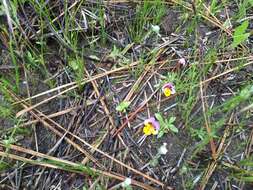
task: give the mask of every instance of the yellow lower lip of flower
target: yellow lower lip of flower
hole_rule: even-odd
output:
[[[153,126],[152,124],[148,123],[146,124],[145,124],[143,129],[143,133],[148,136],[149,135],[153,134],[153,135],[157,134],[157,132]]]
[[[165,88],[164,90],[164,94],[167,98],[168,97],[171,95],[171,92],[170,88]]]

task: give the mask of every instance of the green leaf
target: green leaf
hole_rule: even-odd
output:
[[[173,125],[170,125],[169,128],[172,132],[177,133],[178,133],[178,129]]]
[[[247,29],[249,24],[248,20],[245,21],[239,26],[235,28],[235,31],[233,36],[235,36],[240,35],[245,33],[246,29]]]
[[[169,122],[171,125],[176,119],[176,117],[170,117]]]
[[[11,105],[5,104],[7,105],[5,105],[0,102],[0,117],[5,118],[6,118],[10,117],[12,113],[12,109]]]
[[[212,0],[210,7],[210,12],[213,14],[215,14],[215,12],[217,9],[217,0]]]
[[[156,112],[155,116],[158,121],[159,121],[161,129],[162,127],[163,129],[166,125],[166,124],[161,114],[157,113]]]
[[[238,176],[238,178],[240,181],[249,182],[253,182],[253,176],[244,176],[246,177],[242,176]]]
[[[77,61],[78,60],[71,60],[69,63],[70,67],[75,71],[77,71],[79,69],[79,65]]]
[[[7,138],[9,139],[5,139],[1,142],[8,147],[10,145],[15,143],[17,141],[12,137]]]
[[[158,163],[158,159],[155,159],[150,161],[150,165],[153,167],[157,166],[159,162]]]
[[[234,48],[238,46],[240,44],[246,40],[247,40],[250,35],[250,33],[245,33],[247,28],[248,28],[249,23],[247,19],[246,21],[245,21],[239,26],[235,28],[235,31],[233,35],[233,40],[232,47]]]
[[[175,132],[173,133],[178,133],[178,130],[173,124],[176,119],[176,117],[171,117],[167,120],[168,119],[164,120],[161,114],[157,113],[156,112],[155,116],[157,120],[158,120],[160,124],[160,128],[157,138],[161,138],[164,134],[169,132],[170,131]]]
[[[118,49],[117,48],[114,44],[113,49],[109,56],[110,57],[114,59],[118,57],[119,55],[120,57],[120,50]]]
[[[165,132],[162,130],[160,130],[157,136],[157,138],[161,138],[164,134]]]
[[[131,102],[127,101],[124,101],[120,103],[116,108],[117,111],[121,112],[126,110],[129,106]]]
[[[0,161],[0,172],[5,170],[11,167],[10,166],[8,163],[7,163],[3,161]]]
[[[239,165],[244,166],[248,166],[253,167],[253,160],[251,159],[243,159],[245,160],[241,160],[239,163]]]
[[[4,6],[2,5],[0,5],[0,16],[4,16],[5,15]]]
[[[162,114],[156,113],[155,116],[158,121],[163,121],[163,119],[161,115]]]
[[[248,2],[252,7],[253,5],[253,0],[248,0]]]
[[[234,36],[233,39],[232,47],[234,48],[241,44],[243,42],[247,40],[250,35],[250,33],[244,33],[246,34],[237,35],[239,36]]]

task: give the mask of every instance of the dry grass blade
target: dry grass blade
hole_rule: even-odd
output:
[[[57,123],[52,120],[42,113],[38,111],[37,110],[38,113],[56,126],[62,130],[67,134],[70,135],[76,139],[80,142],[87,146],[92,150],[90,151],[94,150],[99,153],[110,159],[116,163],[117,163],[128,169],[133,172],[144,177],[145,178],[163,187],[165,185],[164,184],[157,180],[153,178],[148,175],[144,174],[141,172],[127,165],[111,156],[95,147],[91,145],[76,135],[68,131]],[[76,148],[83,153],[96,164],[100,167],[104,168],[103,167],[97,160],[86,151],[84,150],[78,145],[69,139],[70,138],[65,137],[65,139],[68,143],[72,145]],[[30,109],[30,113],[37,119],[56,134],[59,136],[60,136],[64,135],[61,133],[45,121],[32,111]],[[14,98],[18,100],[18,98],[9,91],[9,92]],[[22,103],[22,106],[26,108],[29,107]]]
[[[219,20],[215,17],[214,19],[210,18],[208,15],[200,14],[202,17],[214,25],[218,27],[225,32],[230,36],[232,36],[231,32],[221,24]],[[187,10],[194,11],[191,7],[191,4],[190,3],[186,3],[189,5],[183,5],[181,1],[176,0],[172,0],[173,3],[180,5],[187,9]],[[193,1],[192,3],[194,3]]]
[[[147,65],[145,68],[143,73],[142,74],[136,81],[127,95],[124,100],[125,101],[130,101],[131,98],[136,90],[136,88],[137,90],[140,84],[143,80],[144,78],[152,67],[152,63],[153,65],[156,59],[157,60],[160,54],[162,54],[163,50],[164,49],[160,49],[157,53],[155,57],[151,59],[151,60]]]
[[[52,120],[42,113],[38,111],[37,110],[38,114],[37,114],[33,111],[30,110],[29,112],[46,127],[48,128],[56,134],[57,136],[62,137],[63,135],[63,133],[62,133],[56,129],[46,121],[44,120],[48,120],[49,121],[58,127],[62,130],[64,130],[65,133],[69,133],[68,131],[57,123]],[[103,165],[102,165],[91,155],[77,144],[70,139],[65,136],[64,139],[75,148],[81,152],[96,164],[100,167],[103,168]],[[13,93],[9,91],[10,94],[14,99],[19,100]],[[28,108],[28,106],[24,103],[21,104],[24,108]],[[43,117],[44,119],[40,118]]]
[[[208,181],[215,170],[218,164],[218,159],[225,150],[224,147],[226,138],[228,137],[229,133],[230,126],[228,125],[225,130],[222,138],[220,142],[219,146],[217,150],[216,159],[210,163],[205,172],[204,175],[203,179],[200,186],[200,190],[204,190],[208,182]],[[231,114],[229,121],[229,123],[231,122],[234,116],[234,114]]]
[[[73,168],[77,168],[81,165],[70,161],[65,160],[50,156],[37,152],[14,145],[10,145],[7,147],[17,151],[29,154],[35,156],[39,158],[42,158],[54,161],[58,163],[61,163],[66,164],[73,167]],[[42,162],[41,162],[12,154],[5,152],[0,151],[0,156],[5,157],[11,159],[18,160],[23,162],[41,166],[46,167],[63,170],[69,171],[68,170],[53,164]],[[121,175],[115,174],[108,172],[92,168],[90,168],[88,169],[95,173],[94,174],[98,173],[99,174],[122,181],[123,181],[127,178],[126,177]],[[151,186],[144,184],[135,180],[132,180],[132,184],[140,187],[147,190],[155,190]],[[87,174],[80,171],[75,171],[76,173],[83,174]],[[0,144],[0,146],[5,147],[3,144]]]
[[[253,66],[252,45],[251,0],[211,1],[185,0],[116,0],[96,1],[92,0],[56,1],[13,1],[3,0],[0,6],[0,58],[0,86],[0,169],[1,173],[0,189],[59,189],[129,189],[122,186],[130,184],[129,188],[150,190],[157,189],[223,189],[229,187],[240,189],[251,187],[252,175],[248,175],[252,164],[250,159],[253,144],[252,115],[252,76]]]
[[[80,106],[77,106],[73,107],[57,112],[46,116],[49,118],[53,118],[56,117],[61,116],[70,112],[76,109],[80,108]],[[40,121],[37,119],[33,120],[32,120],[25,123],[19,125],[19,127],[23,127],[38,123]]]
[[[246,63],[241,66],[238,66],[230,69],[224,72],[210,78],[200,82],[200,84],[203,84],[213,80],[220,77],[232,72],[233,72],[240,69],[241,68],[245,67],[249,65],[253,64],[253,61],[249,61],[251,62]]]
[[[209,124],[206,114],[206,105],[203,95],[203,88],[201,83],[200,86],[200,94],[202,102],[202,108],[205,122],[205,126],[210,139],[210,143],[212,154],[213,159],[216,160],[217,157],[216,152],[216,147],[212,136],[212,132],[209,126]]]
[[[158,89],[156,90],[154,90],[156,91],[152,93],[148,99],[144,99],[146,100],[132,113],[131,113],[129,118],[114,132],[113,137],[114,137],[123,130],[124,127],[127,126],[128,122],[135,118],[136,114],[143,110],[145,105],[149,102],[154,95],[160,90]],[[164,66],[167,62],[168,61],[163,61],[159,63],[160,65],[158,69],[158,70]],[[131,92],[132,89],[134,89],[133,87],[128,94],[130,96],[125,98],[130,98],[133,92]],[[150,78],[151,80],[151,78],[154,74],[153,72]],[[141,76],[139,79],[144,77]],[[135,82],[134,86],[136,84]],[[146,71],[145,74],[146,76]]]
[[[104,73],[100,74],[94,76],[89,79],[84,79],[79,83],[81,84],[77,84],[77,82],[72,82],[61,86],[44,92],[28,98],[26,99],[17,101],[15,104],[21,103],[35,98],[61,89],[64,88],[69,87],[66,90],[61,91],[61,92],[34,105],[20,111],[16,114],[16,117],[19,117],[25,113],[45,103],[58,97],[59,96],[68,92],[79,87],[79,86],[103,77],[113,73],[127,69],[132,66],[136,65],[139,62],[135,62],[127,66],[121,67],[117,69],[111,70]],[[72,86],[70,87],[68,86]]]
[[[18,103],[29,101],[33,99],[44,95],[49,94],[53,92],[61,90],[61,89],[69,87],[75,85],[75,88],[79,87],[77,86],[79,85],[83,85],[84,84],[98,79],[114,73],[125,70],[137,65],[140,62],[135,62],[127,66],[122,67],[99,74],[96,75],[91,77],[90,79],[86,78],[82,79],[82,81],[78,84],[78,82],[71,82],[57,87],[43,92],[38,94],[22,100],[17,101],[12,105],[20,104]]]
[[[92,81],[91,82],[96,94],[99,99],[99,101],[100,101],[107,116],[108,117],[111,124],[114,129],[115,127],[115,125],[112,117],[111,116],[106,104],[103,98],[99,98],[100,97],[100,94],[98,89],[98,85],[96,81],[96,80]],[[88,71],[85,69],[85,72],[88,78],[91,78]]]
[[[67,12],[63,11],[62,13],[52,20],[52,23],[56,22],[57,20],[63,16],[65,16],[63,15]],[[80,0],[76,0],[72,5],[68,7],[68,12],[70,10],[77,5],[78,2],[79,4]],[[35,37],[35,35],[37,35],[41,33],[41,30],[39,30],[35,33],[37,34],[34,34],[28,38],[32,38],[31,39]]]

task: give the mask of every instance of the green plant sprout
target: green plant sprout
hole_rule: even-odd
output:
[[[178,133],[178,130],[173,123],[175,122],[176,118],[177,117],[171,117],[168,119],[164,119],[161,114],[157,113],[156,112],[155,116],[158,121],[159,121],[160,125],[160,130],[159,128],[158,136],[156,137],[160,138],[166,133],[168,133],[170,131],[174,133]]]
[[[126,112],[126,110],[129,106],[131,102],[127,101],[122,101],[116,108],[117,111],[122,112]]]
[[[247,27],[248,29],[249,21],[247,20],[245,21],[239,26],[235,28],[235,31],[233,35],[233,40],[232,47],[234,48],[241,44],[243,42],[247,40],[250,35],[250,33],[246,33]]]

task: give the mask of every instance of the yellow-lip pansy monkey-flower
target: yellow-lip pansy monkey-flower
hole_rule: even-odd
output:
[[[168,97],[176,93],[175,86],[171,83],[167,83],[163,85],[162,90],[165,96]]]
[[[157,135],[160,128],[160,124],[159,123],[154,117],[150,117],[150,118],[145,120],[144,122],[143,133],[148,136],[151,135]]]

